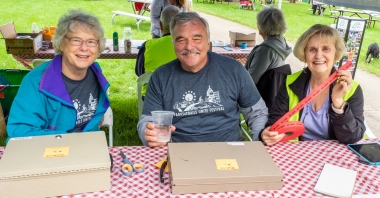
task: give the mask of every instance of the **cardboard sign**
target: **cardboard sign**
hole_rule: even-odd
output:
[[[43,156],[45,158],[49,158],[64,157],[69,155],[69,151],[70,147],[66,146],[68,147],[58,147],[50,148],[46,148]]]
[[[216,165],[218,170],[237,170],[239,169],[236,159],[215,159]]]

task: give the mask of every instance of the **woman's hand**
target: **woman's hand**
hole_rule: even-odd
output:
[[[261,132],[261,137],[264,143],[269,146],[273,145],[280,141],[285,135],[286,134],[280,134],[276,131],[269,131],[270,127],[266,127],[262,133]]]
[[[343,96],[343,95],[347,93],[347,91],[351,88],[353,79],[350,71],[339,70],[338,72],[338,76],[339,76],[336,84],[333,88],[331,97],[332,101],[334,107],[338,109],[341,108],[344,103]]]
[[[154,124],[150,122],[149,121],[146,125],[146,128],[144,132],[145,134],[145,138],[148,142],[150,147],[159,147],[167,145],[167,142],[157,142],[157,133],[154,129]],[[171,132],[174,132],[176,128],[172,124],[170,127]]]

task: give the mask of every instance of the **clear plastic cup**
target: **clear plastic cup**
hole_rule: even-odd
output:
[[[169,111],[152,111],[153,122],[155,129],[155,130],[157,133],[157,142],[169,142],[171,138],[171,132],[170,127],[172,124],[172,120],[174,113],[175,112]]]

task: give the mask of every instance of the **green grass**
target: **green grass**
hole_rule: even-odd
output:
[[[121,16],[116,17],[114,26],[111,24],[112,10],[119,10],[133,12],[130,3],[126,0],[102,0],[98,1],[82,0],[41,0],[37,1],[5,0],[0,0],[0,4],[2,7],[0,14],[0,24],[4,24],[14,20],[17,32],[31,32],[31,24],[35,21],[40,28],[47,26],[56,25],[58,18],[69,9],[79,8],[96,14],[100,20],[105,30],[105,34],[107,38],[111,38],[114,31],[121,33],[126,26],[131,26],[133,33],[133,39],[149,39],[150,35],[149,31],[151,23],[145,22],[140,23],[140,31],[136,30],[135,19]],[[104,72],[111,85],[110,92],[111,105],[114,115],[114,145],[141,145],[136,129],[137,117],[137,104],[136,77],[134,73],[135,60],[111,60],[99,59],[98,61],[101,65]],[[329,18],[328,9],[324,17],[320,17],[308,14],[307,11],[312,5],[304,3],[289,4],[286,0],[282,6],[288,25],[288,30],[285,36],[290,42],[295,42],[300,35],[308,28],[315,23],[320,23],[328,25],[332,23],[333,19]],[[195,10],[217,16],[257,29],[256,24],[256,15],[258,11],[239,10],[236,3],[218,3],[212,4],[193,1],[193,6]],[[358,67],[380,76],[380,70],[374,66],[380,61],[376,60],[370,64],[364,64],[365,52],[369,44],[375,42],[380,28],[379,24],[374,28],[366,28],[359,64]],[[12,55],[6,54],[4,40],[0,38],[0,68],[14,68],[25,69],[24,66],[15,61]],[[0,137],[0,146],[5,144],[5,139]],[[226,32],[230,29],[226,26],[225,30]],[[258,5],[258,9],[263,8]],[[25,101],[26,106],[29,101]]]

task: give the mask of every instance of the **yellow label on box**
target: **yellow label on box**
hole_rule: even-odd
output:
[[[218,170],[237,170],[239,169],[236,159],[215,159],[216,165]]]
[[[55,147],[53,148],[46,148],[43,156],[45,158],[49,158],[64,157],[69,155],[69,151],[70,147]]]

